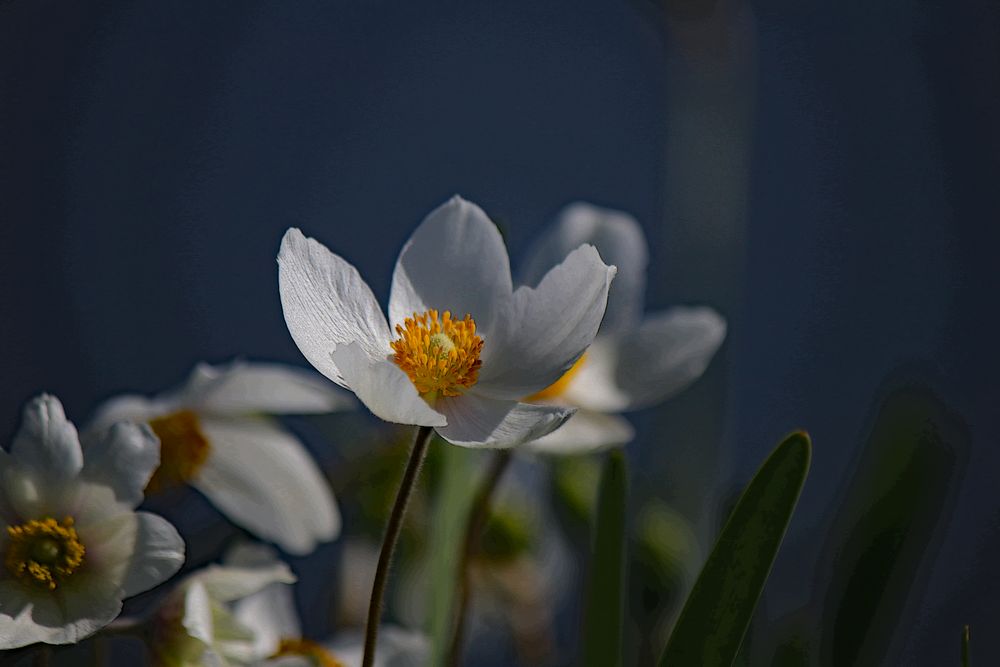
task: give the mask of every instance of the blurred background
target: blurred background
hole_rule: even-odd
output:
[[[997,251],[1000,246],[1000,6],[987,0],[901,1],[880,4],[721,0],[607,0],[435,4],[377,2],[64,2],[4,0],[0,9],[0,435],[9,443],[25,400],[44,389],[61,397],[71,418],[82,423],[101,399],[123,391],[154,393],[181,381],[196,362],[242,357],[306,365],[285,328],[278,298],[275,257],[283,230],[297,225],[357,265],[384,304],[397,250],[426,213],[456,192],[484,207],[505,232],[513,262],[563,206],[578,199],[629,212],[642,223],[650,244],[648,309],[684,302],[712,305],[730,322],[727,341],[702,380],[667,405],[633,415],[640,436],[626,448],[632,467],[633,540],[628,633],[632,664],[648,663],[737,493],[783,434],[804,427],[815,440],[812,472],[751,630],[745,664],[957,664],[960,627],[971,624],[976,664],[1000,663],[1000,649],[989,635],[1000,625],[1000,492],[1000,374]],[[371,423],[361,414],[293,423],[331,473],[348,519],[365,514],[351,501],[351,482],[376,474],[357,463]],[[344,597],[328,568],[347,559],[346,538],[293,563],[307,584],[299,592],[309,634],[321,637],[338,623],[328,597]],[[517,479],[541,476],[553,491],[526,514],[551,515],[570,552],[587,541],[567,508],[573,484],[594,478],[594,460],[546,463]],[[552,611],[553,647],[538,665],[573,661],[579,602],[571,590]],[[536,664],[514,630],[480,640],[479,665]],[[215,515],[197,498],[183,499],[190,531],[214,525]],[[569,555],[557,568],[579,573],[586,559]],[[210,560],[215,542],[191,557]],[[391,458],[392,446],[370,445]]]

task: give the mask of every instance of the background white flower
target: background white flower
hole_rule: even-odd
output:
[[[351,408],[355,403],[349,394],[339,391],[311,372],[281,365],[238,361],[222,366],[197,365],[184,387],[150,398],[128,394],[111,399],[100,407],[87,432],[102,433],[113,422],[125,419],[149,423],[161,440],[161,464],[150,483],[150,493],[186,483],[197,489],[235,523],[297,555],[311,552],[318,542],[331,540],[340,533],[340,513],[327,483],[311,456],[297,438],[265,415],[323,413]]]
[[[265,560],[256,556],[258,547],[248,546],[237,549],[227,557],[224,564],[208,566],[187,576],[162,603],[150,621],[152,628],[150,649],[157,667],[187,667],[204,666],[223,667],[255,664],[271,655],[270,647],[259,638],[254,628],[243,624],[234,612],[239,601],[275,584],[291,584],[296,578],[286,565],[270,555]],[[242,549],[248,549],[251,556],[245,559]]]
[[[339,632],[335,638],[320,643],[302,638],[300,619],[295,608],[292,586],[275,582],[236,602],[233,615],[240,625],[252,631],[256,639],[255,653],[269,659],[259,662],[260,667],[360,667],[363,655],[364,636],[358,631]],[[425,667],[429,655],[429,641],[421,634],[395,626],[390,625],[381,627],[377,641],[375,667]],[[241,548],[235,556],[237,562],[254,563],[262,567],[273,561],[274,557],[267,549],[249,545]]]
[[[507,252],[497,228],[480,208],[456,196],[430,214],[405,244],[394,268],[387,322],[372,292],[353,266],[295,228],[285,234],[279,256],[279,285],[284,314],[291,335],[306,358],[325,376],[354,392],[375,415],[387,421],[433,427],[448,441],[463,446],[509,447],[536,438],[557,428],[573,411],[568,407],[524,403],[519,400],[551,384],[573,365],[593,339],[602,318],[615,268],[605,265],[593,246],[578,247],[549,269],[536,286],[513,289]]]
[[[648,407],[677,394],[701,376],[726,335],[726,321],[709,307],[676,307],[643,316],[648,252],[641,226],[630,215],[577,202],[563,210],[553,227],[528,251],[521,278],[527,286],[537,284],[549,269],[582,243],[594,244],[604,258],[619,268],[609,296],[606,315],[596,339],[581,361],[557,382],[531,399],[548,404],[577,406],[581,409],[561,429],[528,445],[534,450],[548,452],[583,452],[628,442],[635,435],[631,425],[615,413]]]
[[[158,443],[146,426],[118,422],[83,452],[74,426],[66,418],[60,401],[44,394],[26,405],[22,423],[8,453],[0,450],[0,650],[41,642],[53,644],[75,643],[106,625],[120,614],[123,599],[147,590],[171,577],[184,562],[184,543],[173,527],[161,517],[133,510],[143,501],[143,490],[158,462]]]

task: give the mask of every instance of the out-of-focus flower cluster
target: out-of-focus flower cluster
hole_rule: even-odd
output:
[[[291,338],[319,374],[278,364],[235,361],[220,366],[198,365],[180,387],[151,396],[122,395],[99,404],[79,434],[56,398],[44,394],[26,404],[20,430],[0,458],[0,649],[71,644],[96,636],[141,638],[148,663],[165,666],[222,665],[342,666],[362,664],[364,625],[380,541],[407,452],[397,427],[371,426],[341,413],[362,405],[386,422],[434,429],[437,435],[401,533],[399,574],[388,603],[391,622],[378,633],[374,665],[428,665],[428,572],[442,545],[429,544],[433,498],[443,473],[442,442],[473,450],[511,449],[516,459],[497,493],[467,562],[474,600],[470,627],[474,637],[509,636],[526,664],[545,664],[557,651],[556,614],[572,592],[596,477],[588,454],[632,441],[635,430],[622,413],[656,404],[683,390],[703,373],[725,336],[725,321],[710,308],[689,306],[643,314],[647,247],[638,224],[626,214],[577,203],[567,208],[525,257],[515,283],[501,233],[479,207],[456,196],[431,213],[405,243],[397,261],[385,313],[354,266],[295,228],[285,234],[278,256],[278,289]],[[189,543],[198,560],[185,564],[185,536],[165,519],[137,507],[172,509],[194,489],[231,525],[216,554]],[[686,561],[697,546],[681,520],[659,505],[641,513],[639,540],[652,559]],[[329,632],[306,638],[294,592],[297,578],[281,552],[309,565],[308,577],[335,581]],[[284,420],[284,415],[312,415],[299,421],[325,449],[317,459]],[[342,536],[319,575],[309,553]],[[672,538],[662,545],[663,525]]]

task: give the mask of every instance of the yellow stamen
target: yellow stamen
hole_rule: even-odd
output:
[[[476,333],[475,321],[467,314],[463,320],[453,320],[450,311],[444,311],[439,318],[439,312],[433,309],[406,319],[403,325],[396,325],[395,329],[399,338],[390,344],[395,354],[393,360],[409,377],[421,395],[430,402],[438,396],[457,396],[463,393],[477,382],[483,341]]]
[[[271,658],[294,656],[305,658],[310,661],[317,667],[346,667],[344,663],[337,659],[333,654],[318,643],[310,640],[299,638],[282,638],[278,649]]]
[[[61,523],[52,518],[45,518],[7,527],[9,541],[4,561],[6,568],[17,578],[26,583],[53,590],[63,583],[82,565],[86,549],[76,533],[73,517],[65,517]]]
[[[558,379],[555,382],[539,392],[524,399],[527,402],[532,402],[547,401],[555,399],[563,395],[569,387],[574,376],[578,373],[584,362],[587,354],[584,354]]]
[[[208,440],[202,431],[197,415],[189,410],[182,410],[149,420],[149,425],[160,440],[160,464],[147,485],[146,493],[154,493],[184,484],[194,478],[207,459],[211,448]]]

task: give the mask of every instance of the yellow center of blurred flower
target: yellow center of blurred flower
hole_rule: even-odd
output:
[[[276,658],[294,656],[305,658],[312,662],[317,667],[347,667],[341,662],[334,655],[318,643],[310,640],[298,638],[283,638],[280,642],[279,648],[271,658]]]
[[[578,372],[582,366],[586,357],[586,352],[558,379],[555,382],[539,392],[524,399],[527,402],[536,402],[553,400],[563,395],[568,388],[573,378]]]
[[[52,518],[47,518],[7,527],[8,545],[4,561],[8,571],[21,581],[53,591],[77,570],[83,562],[85,551],[84,545],[80,542],[71,517],[65,517],[61,523]]]
[[[208,440],[202,431],[197,415],[189,410],[183,410],[151,419],[149,425],[160,440],[160,463],[146,487],[146,493],[155,493],[184,484],[194,478],[207,459],[211,448]]]
[[[394,328],[399,338],[390,344],[395,354],[393,360],[409,377],[421,395],[430,402],[440,396],[458,396],[477,382],[483,341],[476,333],[476,324],[468,313],[463,320],[453,320],[450,311],[445,311],[439,316],[438,311],[432,309],[422,314],[415,314]]]

